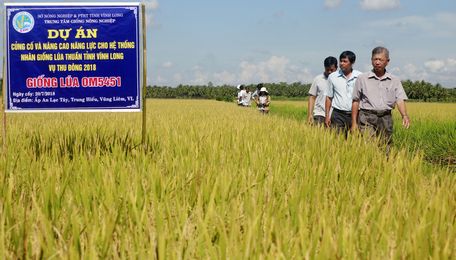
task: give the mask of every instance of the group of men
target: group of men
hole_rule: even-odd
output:
[[[252,106],[251,105],[251,101],[254,100],[257,107],[259,111],[263,113],[268,113],[269,111],[270,99],[269,93],[262,83],[259,83],[256,88],[256,89],[252,95],[251,91],[243,85],[238,85],[237,87],[238,91],[237,98],[237,102],[239,106],[248,107]]]
[[[405,103],[407,96],[399,79],[387,71],[386,67],[390,61],[388,48],[382,47],[377,47],[372,50],[371,62],[373,67],[371,71],[363,73],[352,68],[356,60],[356,55],[350,51],[345,51],[340,54],[339,61],[339,69],[337,69],[337,59],[333,57],[327,57],[324,61],[325,71],[314,79],[309,91],[308,116],[308,122],[324,125],[335,129],[347,137],[349,131],[357,131],[379,137],[387,146],[387,155],[392,141],[393,123],[391,111],[397,106],[402,118],[402,123],[405,128],[409,128],[410,120],[407,114]]]

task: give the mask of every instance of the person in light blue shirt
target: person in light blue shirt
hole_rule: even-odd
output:
[[[346,138],[352,122],[351,115],[352,101],[353,91],[356,80],[361,73],[360,71],[352,69],[356,59],[356,55],[351,51],[343,51],[339,58],[339,70],[330,74],[328,78],[328,87],[326,92],[325,113],[326,113],[325,120],[325,126],[334,128],[339,132],[344,132]],[[332,109],[332,113],[330,117],[331,107]]]
[[[328,76],[333,72],[337,71],[337,65],[338,61],[335,57],[329,56],[323,61],[324,67],[324,72],[321,74],[315,77],[313,82],[308,92],[309,96],[308,107],[308,123],[313,124],[324,125],[325,121],[325,93],[328,86]]]

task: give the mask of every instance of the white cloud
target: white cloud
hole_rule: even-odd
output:
[[[360,4],[362,9],[367,10],[385,10],[392,9],[396,8],[400,6],[400,0],[360,0]],[[342,0],[325,0],[324,2],[324,6],[329,9],[336,8],[340,6],[342,2]]]
[[[441,69],[445,67],[445,61],[441,60],[431,60],[424,63],[425,68],[429,70],[434,73],[443,70]]]
[[[393,70],[396,75],[403,80],[405,80],[409,79],[414,81],[417,80],[425,80],[429,77],[428,76],[427,72],[422,68],[412,63],[407,63],[401,68],[398,67]]]
[[[225,71],[223,71],[219,73],[214,73],[213,78],[215,83],[218,84],[230,84],[234,85],[236,82],[237,77],[236,74],[230,72],[223,70]]]
[[[408,63],[404,65],[396,67],[390,68],[389,71],[394,74],[398,76],[402,80],[407,80],[418,81],[423,80],[434,84],[439,83],[445,87],[455,87],[456,77],[453,75],[456,75],[456,58],[448,58],[444,59],[435,59],[429,60],[420,64],[414,63]]]
[[[154,26],[156,25],[154,21],[154,11],[156,11],[159,7],[159,5],[158,0],[145,0],[144,2],[146,9],[145,19],[146,21],[146,25],[149,26],[149,25]]]
[[[455,69],[456,69],[456,58],[448,58],[447,60],[447,64],[450,68]]]
[[[361,0],[361,5],[362,9],[367,10],[382,10],[393,9],[399,7],[400,3],[400,0]]]
[[[214,85],[221,85],[226,84],[230,85],[243,84],[254,84],[260,82],[295,82],[299,81],[305,83],[311,82],[314,76],[308,68],[292,64],[290,60],[283,56],[275,56],[273,55],[265,60],[256,62],[248,61],[241,61],[238,67],[231,70],[224,69],[216,70],[209,66],[203,65],[199,66],[195,66],[190,70],[182,71],[178,73],[171,74],[175,66],[167,71],[159,71],[155,77],[158,78],[157,83],[161,83],[165,85],[170,85],[175,86],[179,84],[205,85],[212,81]],[[165,75],[170,80],[165,84]],[[160,67],[164,69],[164,62]]]
[[[338,7],[341,3],[341,0],[325,0],[324,5],[327,8],[334,8]]]
[[[196,66],[195,66],[193,70],[193,78],[194,79],[190,80],[191,84],[198,85],[203,85],[207,84],[210,80],[209,73],[205,72],[202,67]]]
[[[255,63],[245,61],[241,62],[240,67],[240,71],[239,78],[241,82],[251,83],[260,82],[298,82],[296,81],[305,82],[311,82],[313,76],[308,68],[303,68],[303,67],[292,64],[288,58],[281,56],[271,56],[270,58],[264,61],[259,62]]]
[[[211,72],[207,67],[199,66],[195,66],[190,70],[173,73],[171,70],[161,72],[153,75],[152,83],[158,85],[176,86],[180,84],[205,85],[212,81],[214,85],[218,85],[254,84],[260,82],[265,82],[269,83],[278,82],[297,82],[310,83],[315,76],[309,68],[292,63],[287,57],[281,56],[270,56],[267,60],[254,62],[250,61],[243,61],[239,63],[238,69],[229,70],[223,69]],[[389,67],[388,70],[402,80],[410,80],[415,81],[423,80],[434,84],[439,83],[446,87],[456,87],[456,56],[455,58],[433,59],[421,62],[409,62]],[[361,64],[359,68],[368,71],[372,68],[371,64]]]
[[[146,8],[146,10],[151,11],[157,10],[159,6],[158,0],[146,0],[144,1]]]
[[[173,67],[173,63],[169,61],[165,62],[162,64],[163,69],[164,68],[169,68]]]
[[[456,58],[449,58],[445,59],[434,59],[427,61],[424,63],[424,67],[428,70],[433,73],[448,74],[454,75],[455,72],[456,74]]]
[[[271,56],[268,60],[260,62],[256,64],[245,61],[241,62],[240,67],[241,68],[240,79],[243,82],[255,82],[259,81],[263,82],[280,81],[286,81],[286,67],[289,61],[286,57]]]
[[[456,87],[456,58],[445,58],[443,59],[434,59],[424,62],[425,75],[430,75],[424,80],[434,83],[439,83],[445,87]]]

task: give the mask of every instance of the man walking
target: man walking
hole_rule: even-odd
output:
[[[238,91],[237,96],[237,103],[240,107],[241,106],[243,105],[243,101],[246,93],[245,86],[242,84],[241,84],[237,86]]]
[[[256,101],[254,102],[257,102],[259,95],[259,93],[262,87],[263,87],[263,83],[259,83],[258,85],[257,83],[256,89],[252,95],[252,99]]]
[[[328,76],[337,70],[337,58],[330,56],[324,59],[324,69],[325,69],[323,73],[315,77],[309,91],[308,114],[307,120],[310,124],[314,123],[319,125],[323,125],[325,121],[325,94],[327,90],[328,84]]]
[[[405,101],[407,97],[400,80],[385,69],[390,60],[388,49],[381,47],[377,47],[372,50],[371,62],[373,67],[372,71],[363,74],[359,76],[356,82],[353,94],[352,111],[352,123],[351,130],[355,130],[359,128],[362,133],[366,132],[371,136],[379,136],[383,142],[387,145],[387,155],[388,155],[392,140],[393,126],[393,121],[391,113],[396,104],[402,117],[402,123],[405,128],[409,128],[410,124],[410,120],[406,111]]]
[[[339,133],[344,132],[346,139],[352,123],[352,96],[355,83],[361,72],[352,68],[356,60],[356,55],[350,51],[343,51],[339,58],[340,66],[339,70],[329,75],[328,80],[328,89],[326,93],[325,112],[325,122],[326,126],[335,128]],[[330,118],[330,111],[332,107],[333,111]]]

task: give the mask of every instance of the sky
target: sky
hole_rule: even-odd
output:
[[[351,50],[356,54],[357,58],[354,68],[364,72],[371,69],[370,58],[372,49],[377,46],[387,47],[390,51],[389,71],[403,80],[424,80],[434,84],[439,83],[446,87],[456,87],[456,0],[450,0],[230,0],[145,0],[147,11],[147,85],[174,86],[181,84],[206,85],[210,82],[214,85],[255,84],[261,82],[294,82],[311,83],[314,77],[323,72],[323,60],[328,56],[338,57],[342,51]],[[37,2],[39,1],[7,1],[9,2]]]

